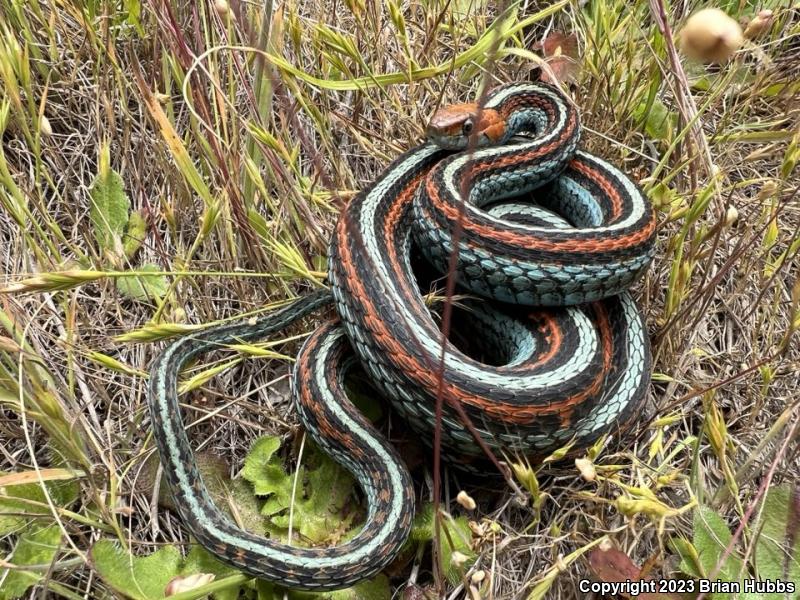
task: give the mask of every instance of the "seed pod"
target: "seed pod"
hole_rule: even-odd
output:
[[[680,33],[680,48],[687,57],[704,62],[720,63],[730,58],[743,42],[743,35],[740,25],[720,9],[710,8],[698,11],[689,18]]]
[[[456,501],[464,508],[471,511],[476,508],[476,504],[473,498],[466,493],[466,492],[462,490],[457,494]]]
[[[768,9],[764,9],[759,12],[747,25],[744,31],[744,37],[749,40],[754,40],[761,36],[769,30],[774,20],[774,14],[772,10]]]

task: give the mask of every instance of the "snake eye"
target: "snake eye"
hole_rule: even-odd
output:
[[[472,119],[468,119],[463,123],[462,127],[462,131],[463,135],[470,135],[473,129],[474,124],[473,123]]]

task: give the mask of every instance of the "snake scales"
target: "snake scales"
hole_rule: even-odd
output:
[[[540,456],[570,443],[578,449],[625,425],[638,409],[649,381],[650,353],[642,316],[626,290],[651,261],[655,231],[654,212],[637,186],[618,169],[598,157],[577,149],[580,132],[578,112],[560,91],[544,83],[515,83],[493,90],[481,107],[472,104],[456,105],[438,112],[429,125],[427,141],[398,157],[342,213],[332,237],[329,253],[329,290],[316,292],[260,320],[212,327],[173,341],[152,364],[149,397],[154,432],[167,480],[184,523],[197,540],[220,559],[248,573],[293,588],[321,591],[346,587],[377,573],[394,558],[410,531],[415,499],[411,478],[397,453],[347,399],[342,382],[349,367],[357,359],[380,391],[412,428],[427,438],[434,426],[434,400],[440,391],[444,400],[442,446],[446,455],[475,456],[479,449],[453,408],[460,405],[487,446],[505,452]],[[178,405],[178,371],[191,359],[225,344],[260,339],[333,302],[339,319],[324,324],[303,344],[294,369],[294,394],[301,422],[318,444],[355,475],[366,497],[368,512],[364,528],[348,542],[332,548],[296,548],[243,530],[215,506],[197,468]],[[443,273],[453,264],[460,286],[484,300],[469,303],[468,319],[475,337],[496,354],[493,364],[479,362],[448,341],[441,366],[442,334],[424,301],[410,263],[414,247]],[[534,190],[538,208],[519,199]],[[462,151],[471,140],[480,148]]]

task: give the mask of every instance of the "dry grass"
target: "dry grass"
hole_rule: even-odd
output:
[[[83,559],[97,536],[114,535],[142,554],[165,542],[187,542],[174,514],[156,508],[145,460],[154,453],[145,399],[146,370],[173,325],[206,323],[236,316],[305,292],[323,280],[327,239],[340,208],[392,158],[421,139],[425,120],[440,103],[473,98],[479,86],[529,77],[533,45],[553,31],[576,33],[582,65],[574,95],[586,127],[583,145],[635,174],[659,207],[660,231],[656,261],[636,292],[650,328],[655,361],[650,407],[627,440],[610,439],[595,460],[599,480],[586,483],[571,463],[547,464],[537,473],[541,487],[541,514],[504,492],[475,491],[482,516],[500,527],[480,545],[478,566],[491,574],[483,598],[524,598],[550,580],[549,597],[580,598],[575,585],[588,573],[585,561],[569,555],[608,534],[638,565],[651,560],[655,575],[673,574],[677,561],[667,542],[672,535],[691,532],[689,513],[620,512],[619,497],[637,497],[628,487],[650,490],[666,508],[679,509],[698,497],[737,524],[764,485],[800,479],[798,449],[800,352],[791,335],[798,323],[800,216],[796,162],[800,156],[800,7],[774,1],[775,25],[721,69],[686,65],[691,83],[704,76],[707,85],[684,88],[645,1],[595,0],[583,8],[563,1],[547,12],[526,2],[513,18],[526,26],[505,35],[504,53],[476,52],[471,61],[453,66],[453,59],[474,47],[499,12],[478,2],[290,2],[272,7],[233,2],[225,15],[208,2],[142,4],[141,29],[110,3],[2,2],[0,6],[0,125],[4,131],[0,169],[0,252],[6,284],[41,275],[32,292],[0,295],[0,471],[15,472],[65,466],[82,471],[80,500],[61,521],[66,536],[53,573],[40,586],[50,594],[102,597],[111,593]],[[298,436],[286,386],[290,361],[234,360],[235,367],[201,385],[185,398],[195,446],[227,458],[232,476],[257,435]],[[132,203],[149,224],[143,246],[133,258],[103,255],[92,237],[89,190],[104,143]],[[123,297],[115,284],[121,273],[149,263],[170,274],[168,292],[160,300],[136,301]],[[698,155],[679,100],[689,92],[699,112],[697,132],[709,151]],[[663,106],[674,121],[654,137],[641,107]],[[313,84],[287,69],[275,69],[257,48],[268,49],[301,72],[330,84]],[[445,507],[454,510],[460,475],[449,473]],[[418,585],[431,584],[428,557],[419,566]],[[696,3],[687,1],[685,12],[668,16],[675,31]],[[3,557],[14,548],[14,535],[0,540]],[[148,325],[144,341],[120,341]],[[64,282],[40,274],[75,270]],[[463,586],[449,586],[442,595],[463,597]],[[420,467],[421,498],[431,495]],[[289,341],[273,349],[292,354],[296,346]],[[380,87],[373,76],[397,73]],[[711,429],[721,431],[722,445],[708,438]],[[217,363],[194,368],[200,376]],[[733,207],[739,219],[725,223]]]

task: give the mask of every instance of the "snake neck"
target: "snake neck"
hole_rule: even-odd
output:
[[[428,177],[425,187],[427,195],[436,196],[453,210],[460,204],[462,190],[469,190],[467,200],[475,206],[481,207],[500,200],[525,194],[549,182],[561,172],[574,155],[580,137],[580,125],[577,110],[561,92],[551,86],[540,83],[523,83],[500,87],[492,92],[483,104],[483,110],[497,114],[504,127],[501,134],[492,136],[497,142],[488,147],[457,153],[438,164]],[[533,134],[520,143],[512,138],[523,133]]]

